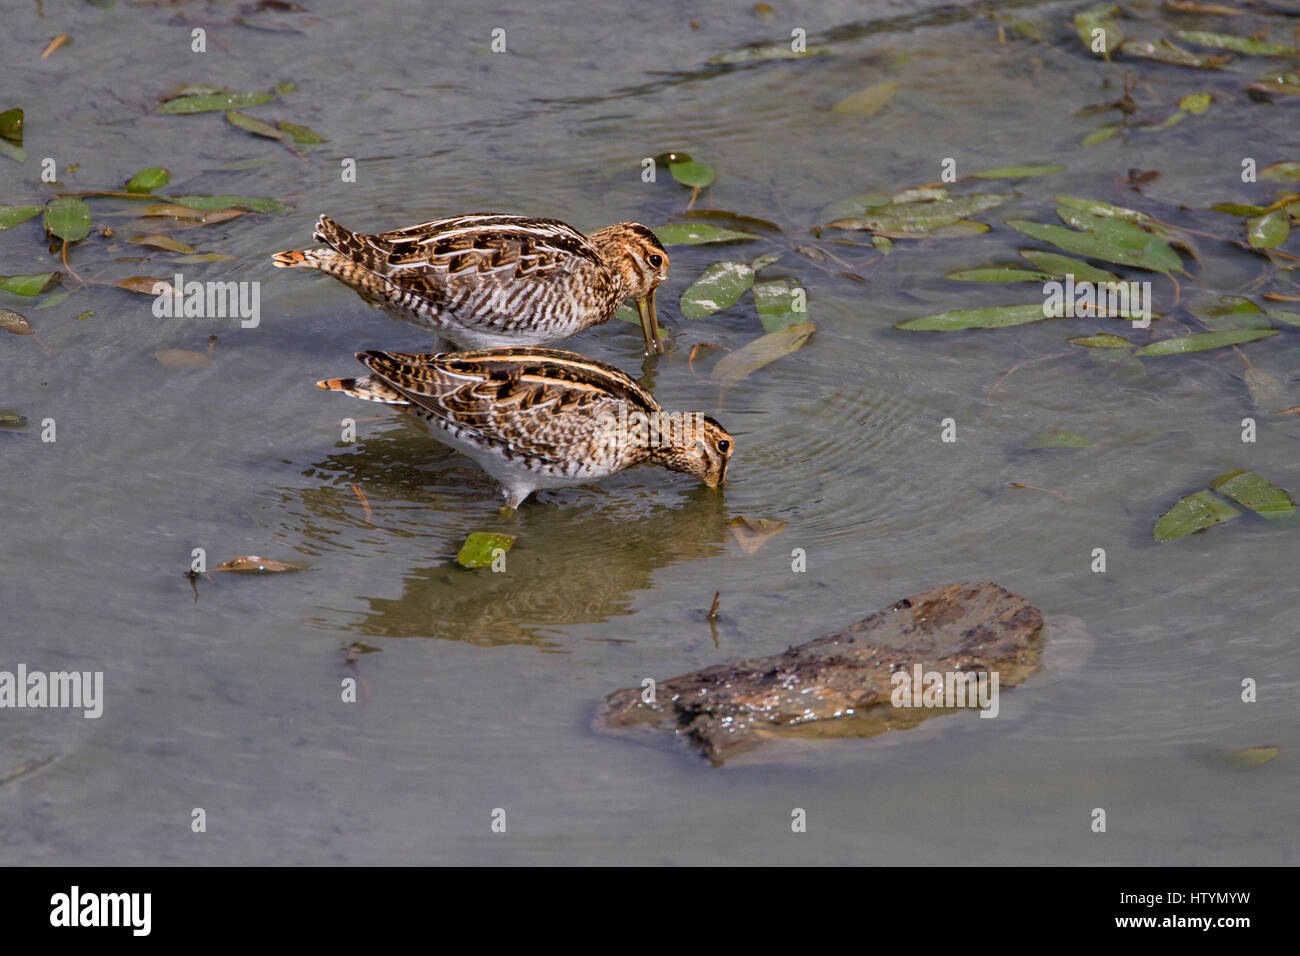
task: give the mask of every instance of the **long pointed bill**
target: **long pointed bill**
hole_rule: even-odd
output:
[[[647,355],[654,354],[663,354],[664,348],[662,344],[655,305],[655,289],[647,297],[635,300],[642,327]]]

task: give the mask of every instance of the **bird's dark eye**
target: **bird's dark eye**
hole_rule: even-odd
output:
[[[730,449],[732,443],[728,440],[724,439],[719,441],[717,445],[718,450],[724,453]]]
[[[661,266],[663,262],[663,258],[657,254],[651,254],[648,258],[649,263],[653,268],[657,268]]]

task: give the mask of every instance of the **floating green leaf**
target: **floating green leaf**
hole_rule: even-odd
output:
[[[723,357],[713,368],[710,381],[724,388],[732,386],[753,372],[797,350],[805,344],[815,331],[815,326],[810,322],[785,327],[750,342],[738,350]]]
[[[1039,268],[1055,277],[1063,278],[1072,274],[1077,282],[1110,283],[1121,281],[1114,274],[1078,259],[1047,251],[1022,249],[1019,254]]]
[[[285,138],[284,133],[267,123],[263,121],[234,110],[228,110],[225,114],[227,121],[239,128],[259,136],[283,142]]]
[[[1061,430],[1053,430],[1040,434],[1027,446],[1031,449],[1060,448],[1073,448],[1094,447],[1095,443],[1077,434]]]
[[[167,169],[159,167],[151,167],[140,171],[127,181],[126,188],[127,192],[149,194],[156,189],[166,185],[169,181],[169,173]]]
[[[1179,108],[1193,114],[1198,115],[1203,113],[1208,109],[1212,102],[1212,98],[1211,94],[1201,93],[1203,94],[1189,94],[1181,98],[1179,102]]]
[[[728,229],[703,223],[686,223],[684,224],[668,224],[655,227],[653,231],[663,245],[694,245],[755,240],[758,236],[751,233]]]
[[[1035,239],[1051,243],[1068,252],[1109,262],[1165,273],[1182,270],[1178,254],[1163,240],[1144,233],[1145,239],[1136,248],[1131,237],[1126,240],[1112,236],[1103,237],[1092,232],[1080,232],[1060,226],[1019,220],[1009,220],[1006,225]]]
[[[92,219],[89,207],[83,200],[71,197],[63,197],[50,200],[46,205],[44,215],[44,224],[47,231],[53,235],[68,242],[79,241],[89,235]]]
[[[1229,330],[1200,333],[1156,341],[1138,350],[1135,354],[1139,356],[1184,354],[1235,345],[1279,334],[1277,329],[1233,329]]]
[[[37,296],[48,287],[58,275],[55,271],[41,274],[35,274],[4,276],[0,276],[0,289],[14,294],[26,296]]]
[[[1287,208],[1280,208],[1247,220],[1247,239],[1251,246],[1257,248],[1274,248],[1287,240],[1290,232],[1290,218]]]
[[[1151,217],[1137,210],[1119,206],[1096,199],[1058,195],[1054,198],[1060,206],[1072,210],[1097,218],[1112,218],[1125,220],[1135,223],[1152,223]]]
[[[1065,171],[1068,167],[1061,165],[1024,165],[998,168],[972,174],[973,178],[990,179],[1004,179],[1029,178],[1055,174]]]
[[[947,279],[960,281],[993,282],[1044,281],[1054,278],[1053,274],[1022,269],[1006,267],[992,267],[956,271],[946,274]]]
[[[804,291],[792,289],[786,279],[762,283],[755,283],[753,287],[753,296],[760,319],[766,332],[774,332],[790,326],[809,323]],[[796,304],[805,304],[803,310],[796,310]]]
[[[490,566],[496,558],[509,551],[516,540],[515,536],[494,533],[472,532],[467,537],[458,554],[456,559],[459,564],[467,568],[478,568]]]
[[[897,91],[899,84],[895,81],[884,81],[872,85],[839,100],[831,107],[831,112],[835,114],[864,117],[871,116],[887,105]]]
[[[911,331],[958,331],[970,329],[993,329],[1022,325],[1051,318],[1046,313],[1044,303],[1040,301],[1032,304],[1000,306],[966,310],[959,310],[906,320],[895,325],[895,329]]]
[[[1253,472],[1246,470],[1237,470],[1216,477],[1210,484],[1210,488],[1267,519],[1288,518],[1296,512],[1295,504],[1287,492]]]
[[[327,142],[327,140],[308,127],[286,121],[281,120],[276,123],[282,131],[289,134],[297,145],[313,145]]]
[[[1101,333],[1091,336],[1069,338],[1067,343],[1092,348],[1115,349],[1125,349],[1133,347],[1133,343],[1122,337],[1108,333]]]
[[[252,93],[223,92],[215,94],[210,93],[182,96],[167,100],[155,109],[155,113],[174,115],[242,109],[267,103],[276,98],[275,93]]]
[[[0,113],[0,138],[12,143],[17,146],[23,146],[24,112],[21,108],[11,108]]]
[[[232,208],[262,213],[287,211],[291,206],[275,199],[227,194],[220,195],[189,195],[167,198],[168,202],[192,209],[206,211],[214,211]]]
[[[33,218],[42,212],[44,207],[33,205],[0,206],[0,231],[16,226]]]
[[[757,256],[749,266],[755,272],[759,271],[764,268],[777,262],[781,257],[781,253],[772,253]]]
[[[1202,31],[1175,31],[1175,35],[1183,41],[1201,46],[1230,50],[1236,52],[1251,55],[1278,56],[1295,56],[1298,52],[1295,48],[1248,37]]]
[[[1181,499],[1167,512],[1157,520],[1152,534],[1157,542],[1167,542],[1236,518],[1243,514],[1240,510],[1208,490],[1202,490]]]
[[[748,264],[732,261],[714,263],[690,286],[682,294],[680,305],[682,314],[689,319],[699,319],[732,305],[754,284],[754,270]]]
[[[715,171],[712,166],[692,160],[673,162],[669,164],[669,171],[675,180],[685,186],[702,189],[710,185],[715,180]]]
[[[908,234],[929,232],[953,224],[967,217],[993,208],[1013,197],[1007,194],[986,194],[976,193],[968,196],[924,201],[891,202],[866,210],[862,216],[839,219],[826,224],[829,228]]]

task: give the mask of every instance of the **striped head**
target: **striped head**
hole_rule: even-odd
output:
[[[647,352],[663,352],[654,300],[658,285],[667,278],[669,271],[669,257],[663,246],[651,230],[636,222],[620,222],[602,229],[589,237],[598,248],[608,268],[618,277],[623,297],[633,298],[636,302],[645,338]]]
[[[727,468],[734,452],[734,440],[722,425],[710,416],[701,414],[692,416],[699,422],[699,427],[692,429],[693,434],[684,435],[685,440],[667,447],[652,449],[649,460],[670,470],[691,475],[710,487],[717,488],[725,483]]]

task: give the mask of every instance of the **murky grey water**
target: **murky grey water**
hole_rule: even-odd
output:
[[[292,200],[296,208],[177,234],[228,261],[182,267],[188,278],[260,280],[262,325],[247,331],[224,319],[155,319],[149,298],[100,287],[42,312],[8,294],[50,347],[5,335],[1,404],[34,424],[0,433],[2,666],[104,671],[107,699],[100,720],[50,710],[0,712],[0,774],[28,759],[56,759],[0,789],[0,859],[7,863],[779,862],[892,863],[1279,863],[1296,861],[1297,530],[1249,518],[1170,545],[1150,541],[1155,516],[1222,470],[1247,467],[1299,491],[1300,417],[1257,413],[1231,351],[1148,362],[1145,374],[1125,377],[1080,355],[1025,366],[991,395],[987,391],[1017,361],[1055,354],[1080,323],[948,336],[897,333],[893,322],[945,309],[1032,300],[1033,290],[947,282],[944,272],[1012,258],[1025,239],[999,226],[985,237],[904,244],[885,260],[854,246],[832,247],[871,280],[864,286],[818,269],[780,243],[752,243],[742,254],[787,250],[779,268],[808,288],[816,336],[802,349],[719,395],[686,361],[694,342],[737,348],[761,331],[747,301],[711,320],[681,320],[674,303],[720,249],[676,247],[661,309],[679,344],[650,380],[667,407],[712,410],[738,438],[725,497],[658,471],[636,470],[594,488],[544,494],[507,520],[490,480],[394,415],[313,389],[316,378],[354,374],[356,348],[419,349],[424,337],[373,312],[333,280],[272,269],[269,253],[306,244],[319,211],[355,228],[384,229],[440,214],[491,209],[561,217],[588,229],[627,217],[655,225],[684,210],[685,190],[640,182],[641,157],[683,148],[720,170],[704,204],[776,220],[799,242],[832,199],[933,181],[950,155],[962,173],[1019,162],[1064,162],[1066,174],[1008,185],[1024,196],[983,219],[1052,218],[1058,192],[1142,204],[1121,182],[1129,167],[1162,171],[1150,198],[1195,207],[1273,195],[1239,181],[1240,158],[1296,159],[1296,104],[1253,105],[1239,91],[1264,60],[1212,74],[1139,64],[1156,114],[1190,91],[1218,93],[1214,111],[1169,130],[1082,151],[1078,107],[1113,98],[1126,66],[1088,60],[1062,25],[1078,4],[1021,5],[1052,41],[998,43],[991,24],[965,9],[920,3],[777,4],[777,23],[756,20],[751,3],[516,6],[311,2],[309,14],[273,14],[300,34],[211,25],[207,54],[189,52],[189,21],[119,1],[115,10],[9,1],[2,55],[4,103],[26,107],[28,163],[0,159],[3,202],[44,202],[38,159],[56,157],[68,188],[112,188],[143,166],[168,166],[176,192],[241,193]],[[874,740],[782,744],[716,771],[668,742],[658,748],[592,734],[588,722],[606,691],[818,636],[911,592],[960,579],[993,579],[1053,614],[1082,618],[1096,644],[1082,668],[1007,693],[997,721],[966,714]],[[158,94],[190,81],[261,90],[283,80],[299,84],[285,102],[249,112],[308,124],[331,140],[302,164],[279,145],[233,131],[218,115],[151,116]],[[198,545],[216,562],[244,553],[311,562],[308,574],[200,581],[197,602],[181,573]],[[705,61],[749,42],[783,40],[796,25],[837,55],[721,71]],[[93,239],[72,255],[83,275],[173,274],[168,258],[117,264],[140,249]],[[518,534],[506,575],[459,570],[450,559],[474,529]],[[1263,261],[1209,241],[1198,287],[1237,292]],[[618,322],[571,340],[570,347],[639,372],[638,334]],[[33,222],[0,235],[4,274],[41,271],[50,265]],[[886,77],[901,83],[893,105],[867,121],[829,114],[837,98]],[[1300,336],[1287,331],[1248,353],[1296,395]],[[782,518],[788,525],[755,555],[742,552],[727,525],[737,514]],[[1218,750],[1277,744],[1280,757],[1252,771],[1217,763]],[[1032,436],[1057,427],[1092,437],[1095,449],[1026,451]],[[203,349],[218,335],[210,365],[170,370],[153,358],[160,348]],[[228,20],[236,6],[183,4],[192,21]],[[363,678],[361,702],[341,704],[340,680]],[[358,640],[378,650],[347,667],[342,646]],[[358,443],[339,443],[339,420],[358,417]],[[38,52],[62,31],[74,44],[41,61]],[[1091,808],[1107,808],[1110,833],[1089,832]],[[1259,417],[1258,443],[1238,440],[1244,416]],[[492,28],[507,29],[508,55],[488,52]],[[791,808],[808,810],[808,834],[790,834]],[[702,614],[721,590],[716,642]],[[1243,677],[1259,681],[1259,703],[1238,701]],[[939,420],[956,418],[959,441],[940,443]],[[357,183],[340,182],[340,158],[357,158]],[[58,442],[41,443],[36,422],[55,418]],[[190,833],[192,808],[207,810],[208,834]],[[1107,549],[1108,573],[1089,572],[1094,547]],[[495,807],[507,809],[508,834],[488,830]],[[790,572],[794,547],[808,552],[808,573]]]

